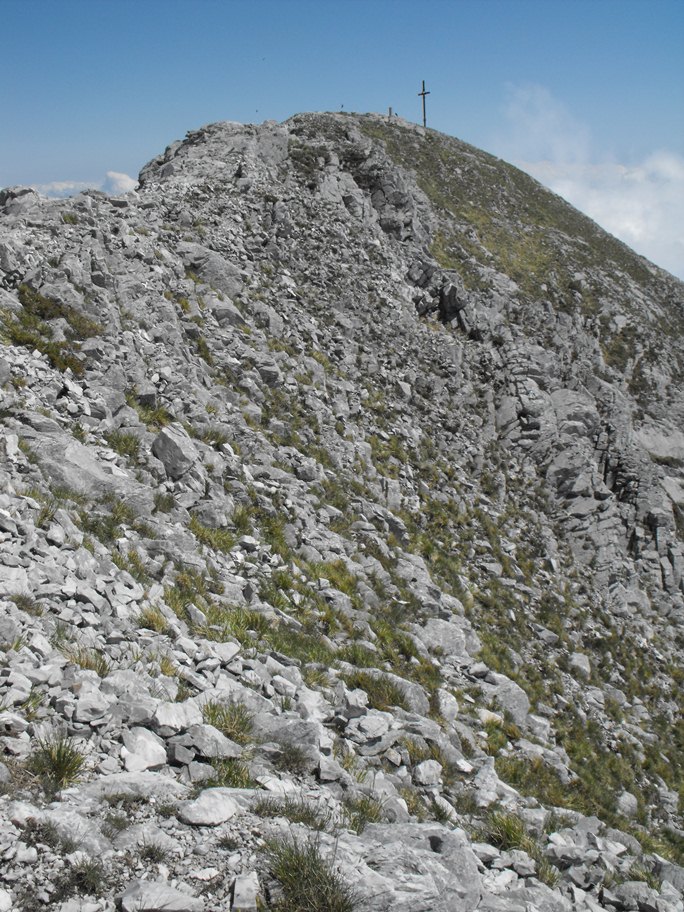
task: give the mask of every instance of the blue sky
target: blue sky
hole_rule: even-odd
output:
[[[189,130],[214,120],[277,121],[303,110],[386,111],[389,104],[407,119],[420,119],[419,81],[428,82],[428,124],[470,142],[525,168],[659,264],[684,277],[684,2],[680,0],[244,0],[0,0],[3,41],[0,70],[3,99],[0,139],[0,186],[30,183],[55,194],[86,185],[125,190],[144,163]]]

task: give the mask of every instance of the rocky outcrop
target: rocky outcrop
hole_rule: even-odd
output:
[[[250,910],[293,901],[285,873],[306,861],[357,909],[683,910],[681,685],[683,612],[682,284],[633,254],[522,173],[454,139],[374,115],[300,115],[283,124],[215,124],[191,133],[141,170],[139,189],[118,198],[94,192],[55,202],[19,188],[0,192],[0,650],[0,908]]]

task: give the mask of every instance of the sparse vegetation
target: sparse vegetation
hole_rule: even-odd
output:
[[[324,855],[317,841],[301,841],[293,839],[270,843],[267,848],[267,858],[271,875],[279,882],[283,894],[274,907],[274,912],[355,912],[357,906],[353,890],[335,869],[334,860]]]
[[[385,819],[382,800],[373,795],[358,795],[347,797],[344,802],[344,820],[346,825],[360,835],[369,823],[378,823]]]
[[[243,761],[235,759],[216,759],[211,762],[215,773],[210,781],[207,784],[211,786],[216,786],[232,788],[254,788],[259,786],[252,778],[247,764]]]
[[[65,657],[74,664],[84,669],[95,671],[101,679],[105,677],[111,672],[111,663],[100,650],[76,644],[64,647],[62,651]]]
[[[260,798],[253,806],[253,812],[262,817],[283,817],[293,823],[302,824],[313,830],[326,830],[331,822],[329,813],[312,802],[299,798],[288,797],[280,798]]]
[[[63,371],[70,369],[74,375],[81,376],[84,371],[84,362],[78,354],[78,342],[99,334],[103,331],[102,326],[75,309],[42,295],[27,284],[19,284],[17,291],[22,309],[16,313],[4,312],[0,315],[0,334],[7,343],[42,352],[56,369]],[[54,333],[49,321],[62,318],[68,326],[67,340],[63,341],[52,340]]]
[[[202,708],[203,720],[221,731],[226,737],[239,744],[248,744],[252,740],[253,724],[253,714],[242,704],[235,702],[227,704],[221,704],[214,701],[209,701]]]
[[[55,734],[38,739],[35,748],[26,762],[26,769],[37,781],[46,792],[50,794],[72,785],[80,779],[85,769],[85,754],[72,738],[59,734]]]
[[[385,676],[378,674],[377,676],[365,671],[355,671],[345,676],[345,682],[350,689],[362,689],[367,693],[370,706],[379,710],[386,711],[394,707],[399,707],[403,709],[408,709],[408,703],[404,691],[393,681]]]
[[[109,446],[117,453],[134,461],[137,461],[140,455],[140,440],[135,434],[119,430],[113,430],[105,434],[105,438]]]
[[[103,862],[98,859],[86,859],[80,859],[65,869],[56,882],[53,897],[56,901],[62,901],[76,894],[98,897],[106,891],[109,884],[109,877]]]

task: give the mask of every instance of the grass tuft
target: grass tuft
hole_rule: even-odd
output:
[[[282,890],[282,896],[273,907],[273,912],[353,912],[358,907],[354,892],[334,867],[334,862],[324,857],[317,841],[299,841],[295,838],[281,842],[272,842],[266,847],[270,873],[279,883]]]
[[[367,672],[357,670],[345,676],[344,679],[347,686],[353,689],[360,689],[366,692],[370,706],[381,711],[387,711],[394,707],[398,707],[408,711],[409,707],[405,692],[393,681],[386,677],[380,675],[376,676]]]
[[[356,833],[360,835],[369,823],[378,823],[385,819],[382,801],[370,794],[346,798],[344,802],[344,816],[346,825]]]
[[[96,649],[92,649],[79,645],[72,645],[62,649],[63,654],[67,660],[73,664],[77,665],[83,669],[95,671],[99,677],[104,678],[111,672],[111,664],[101,651]]]
[[[265,797],[258,800],[253,807],[253,812],[259,816],[272,818],[283,817],[293,823],[303,824],[313,830],[325,830],[331,822],[330,815],[325,809],[321,809],[315,804],[300,798],[287,797],[281,798]]]
[[[47,793],[54,793],[77,782],[80,778],[85,766],[85,755],[72,739],[64,735],[54,735],[38,739],[37,746],[26,762],[26,769],[36,777]]]
[[[224,705],[214,701],[209,701],[202,708],[203,719],[205,723],[212,725],[228,738],[237,743],[243,745],[248,744],[252,740],[253,724],[253,714],[242,704],[234,702]]]

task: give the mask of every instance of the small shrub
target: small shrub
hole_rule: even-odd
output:
[[[154,508],[155,512],[170,513],[175,507],[175,499],[173,495],[169,493],[156,492],[154,498]]]
[[[242,535],[250,533],[252,529],[251,512],[249,508],[244,506],[237,506],[232,517],[232,524],[238,534]]]
[[[214,361],[212,354],[207,342],[203,336],[199,336],[196,341],[197,351],[200,356],[209,366],[213,365]]]
[[[146,799],[140,796],[130,794],[121,792],[122,793],[110,793],[105,795],[104,799],[111,808],[115,806],[130,817],[131,814],[141,808],[146,803]]]
[[[175,677],[178,672],[178,668],[169,654],[164,654],[159,657],[159,669],[161,674],[168,677]]]
[[[108,512],[82,510],[79,515],[80,526],[84,532],[94,536],[105,544],[110,544],[121,535],[123,525],[135,527],[135,515],[132,509],[122,501],[111,498],[102,501],[102,507],[109,507]]]
[[[430,749],[422,739],[420,741],[413,737],[404,737],[401,742],[408,754],[410,766],[415,766],[431,757]]]
[[[538,878],[548,886],[552,887],[556,886],[560,878],[559,872],[553,867],[545,856],[541,846],[538,841],[529,834],[524,823],[517,815],[503,811],[493,810],[488,814],[481,836],[491,844],[505,851],[517,849],[524,851],[534,860]]]
[[[168,802],[164,802],[156,806],[156,812],[158,816],[167,819],[176,816],[177,805],[170,801]]]
[[[497,757],[495,764],[497,773],[501,779],[518,790],[522,795],[532,795],[544,803],[559,807],[572,807],[575,801],[575,797],[573,791],[563,784],[557,771],[545,764],[541,758],[537,757],[530,759],[519,757]]]
[[[149,584],[150,579],[143,561],[138,551],[134,548],[130,548],[125,555],[116,551],[111,554],[112,561],[121,569],[127,572],[138,582],[145,586]]]
[[[350,596],[355,595],[358,585],[358,581],[356,576],[350,572],[345,562],[340,559],[335,561],[315,563],[310,564],[311,576],[315,578],[323,578],[328,579],[332,586],[342,592]]]
[[[172,417],[164,406],[150,406],[141,404],[136,397],[136,391],[133,389],[126,392],[126,401],[129,406],[135,410],[143,423],[147,426],[148,430],[152,430],[156,431],[167,425],[171,422]]]
[[[105,815],[103,826],[103,832],[108,838],[113,839],[119,833],[128,828],[131,824],[129,817],[125,814],[118,812],[113,812]]]
[[[453,814],[445,807],[439,803],[433,798],[431,798],[429,807],[432,817],[438,822],[446,825],[452,820]]]
[[[533,851],[527,851],[534,859],[536,866],[537,878],[546,885],[551,888],[555,888],[559,884],[561,877],[560,873],[543,854],[540,846]]]
[[[22,839],[28,846],[37,846],[42,845],[52,848],[60,847],[61,839],[59,831],[56,825],[49,821],[41,821],[31,817],[27,821],[22,834]]]
[[[2,319],[1,334],[12,344],[32,349],[36,349],[46,355],[52,366],[62,371],[69,369],[78,377],[84,373],[84,364],[77,354],[78,347],[77,340],[82,340],[99,334],[104,330],[101,325],[91,320],[79,311],[42,295],[26,284],[20,284],[17,290],[22,309],[19,313],[10,315],[6,313],[0,315]],[[68,325],[66,341],[52,341],[53,332],[48,320],[64,318]]]
[[[424,821],[427,817],[427,807],[423,798],[419,791],[415,788],[411,786],[404,786],[399,788],[399,793],[406,803],[409,814],[414,817],[419,821]]]
[[[220,836],[216,844],[219,848],[230,852],[234,852],[240,847],[240,843],[234,835],[230,834],[225,834]]]
[[[51,498],[42,505],[36,518],[36,525],[40,528],[47,529],[53,521],[58,508],[59,508],[59,503],[55,498]]]
[[[306,666],[302,669],[302,676],[306,684],[310,688],[317,688],[326,686],[330,684],[330,677],[327,669],[313,663]]]
[[[217,427],[211,427],[201,432],[200,438],[203,442],[217,450],[219,450],[224,444],[228,442],[228,436],[226,432]]]
[[[323,857],[318,843],[314,841],[304,842],[292,839],[281,842],[273,842],[268,845],[267,852],[270,873],[279,883],[282,890],[282,898],[275,907],[280,912],[354,912],[357,905],[354,892],[335,869],[333,862]]]
[[[478,807],[476,794],[473,790],[465,788],[452,797],[452,803],[459,814],[471,816],[477,813]]]
[[[260,642],[270,631],[269,619],[259,611],[237,607],[229,608],[210,603],[204,609],[207,619],[207,625],[195,629],[197,633],[209,640],[222,642],[235,639],[241,642],[251,642],[256,638]]]
[[[358,668],[378,667],[382,662],[382,657],[376,652],[368,648],[357,643],[353,642],[339,649],[338,658]]]
[[[53,793],[78,781],[85,766],[85,755],[75,744],[73,740],[63,735],[55,735],[37,740],[37,746],[26,762],[26,769],[37,778],[47,793]]]
[[[298,659],[304,663],[318,663],[324,665],[331,665],[335,657],[334,651],[322,641],[320,635],[309,634],[303,631],[282,626],[268,632],[268,639],[273,648],[293,658]]]
[[[484,729],[487,736],[486,749],[487,753],[491,755],[495,755],[508,744],[508,737],[500,723],[495,720],[487,720],[484,725]]]

